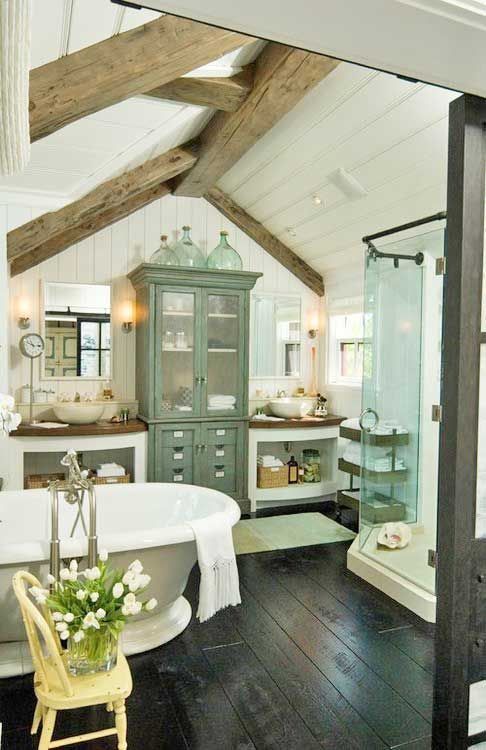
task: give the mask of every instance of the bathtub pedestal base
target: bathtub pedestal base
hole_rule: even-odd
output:
[[[190,622],[192,613],[191,606],[185,597],[181,596],[172,604],[159,611],[152,616],[128,624],[122,634],[122,647],[125,655],[137,654],[157,647],[171,640],[181,633]],[[27,641],[16,641],[18,642],[0,643],[0,679],[32,673],[33,669],[29,647]]]
[[[157,609],[152,616],[136,621],[127,623],[122,635],[122,647],[125,655],[137,654],[157,647],[171,640],[181,633],[190,622],[192,613],[191,606],[185,597],[180,596],[175,602],[161,610]]]

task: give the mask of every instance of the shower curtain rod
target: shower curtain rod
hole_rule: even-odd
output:
[[[369,235],[363,237],[362,240],[364,243],[369,244],[373,240],[388,236],[403,231],[435,221],[445,220],[448,214],[444,211],[404,224],[400,225]]]
[[[362,240],[368,247],[368,257],[374,260],[378,258],[386,258],[393,259],[395,268],[399,268],[399,260],[413,260],[416,265],[421,265],[424,260],[424,256],[422,252],[418,252],[414,255],[408,255],[389,253],[385,253],[377,249],[372,240],[391,235],[397,233],[435,221],[444,220],[447,216],[446,212],[439,212],[439,213],[385,230],[363,237]]]

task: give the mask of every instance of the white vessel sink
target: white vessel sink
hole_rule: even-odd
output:
[[[276,398],[269,401],[269,405],[272,413],[276,416],[288,419],[295,418],[302,418],[308,415],[311,410],[313,409],[315,400],[311,398],[291,397],[284,397],[282,398]]]
[[[106,404],[98,402],[60,402],[52,405],[53,410],[57,419],[68,424],[90,424],[99,420],[104,412]]]

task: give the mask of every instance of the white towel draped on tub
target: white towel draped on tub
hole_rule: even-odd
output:
[[[211,618],[217,611],[231,605],[235,606],[241,603],[238,572],[234,550],[231,526],[224,513],[217,513],[208,517],[188,522],[194,533],[196,541],[198,560],[201,576],[197,617],[201,623]]]

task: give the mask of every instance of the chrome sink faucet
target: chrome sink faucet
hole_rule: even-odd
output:
[[[285,398],[287,395],[285,390],[282,389],[277,391],[277,398]]]

